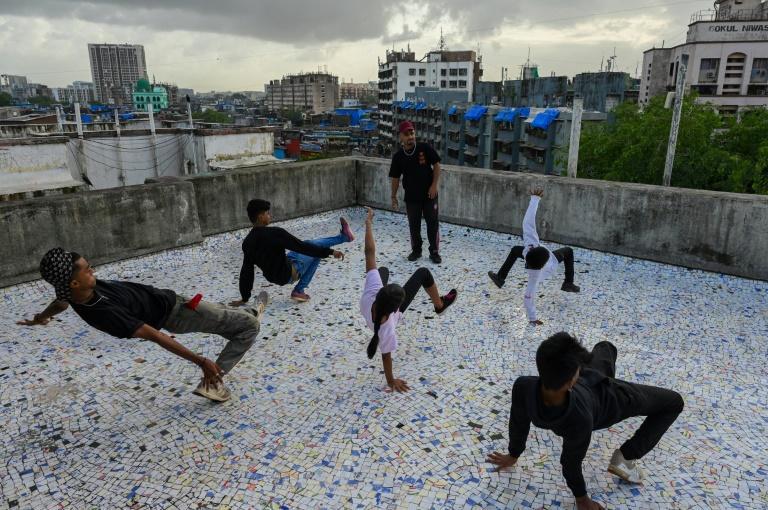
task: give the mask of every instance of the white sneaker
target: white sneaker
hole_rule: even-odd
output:
[[[612,456],[607,471],[619,477],[628,482],[638,484],[642,483],[642,481],[644,474],[642,469],[637,464],[636,460],[626,460],[619,449],[614,451]]]
[[[217,402],[223,402],[229,400],[231,396],[230,392],[223,383],[213,384],[209,385],[206,389],[204,381],[201,380],[200,384],[198,386],[193,392],[195,394]]]
[[[259,293],[256,299],[257,306],[256,308],[257,314],[257,318],[261,318],[262,314],[269,303],[269,295],[265,290]]]

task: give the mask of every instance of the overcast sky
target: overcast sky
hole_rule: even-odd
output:
[[[530,49],[531,60],[539,65],[541,75],[575,73],[600,70],[601,59],[616,51],[618,69],[634,74],[644,50],[666,41],[666,46],[682,43],[691,12],[711,8],[712,0],[667,1],[653,0],[493,0],[432,0],[424,2],[349,0],[0,0],[0,74],[24,74],[32,81],[60,87],[76,80],[91,80],[86,44],[96,42],[144,44],[150,77],[198,90],[263,90],[265,82],[289,73],[316,70],[320,65],[347,82],[377,79],[377,57],[384,57],[386,49],[410,47],[419,56],[437,47],[442,26],[448,49],[481,49],[486,80],[500,80],[502,66],[508,67],[510,76],[516,76]]]

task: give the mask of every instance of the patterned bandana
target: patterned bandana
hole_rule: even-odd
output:
[[[40,262],[40,272],[43,279],[53,286],[58,300],[68,301],[72,300],[70,284],[74,270],[74,267],[71,253],[64,251],[62,248],[58,247],[48,251]]]

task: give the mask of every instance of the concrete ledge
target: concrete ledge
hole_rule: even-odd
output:
[[[262,197],[272,202],[275,219],[282,220],[361,204],[388,209],[390,202],[389,160],[370,158],[339,158],[326,160],[263,166],[185,177],[151,184],[0,203],[0,223],[9,227],[0,230],[0,287],[38,278],[37,265],[44,252],[57,244],[85,255],[98,264],[199,242],[205,236],[250,226],[245,207],[251,198]],[[666,263],[768,281],[768,196],[744,195],[566,178],[445,166],[440,193],[441,219],[451,223],[519,234],[531,187],[542,186],[546,192],[538,214],[539,234],[545,240]]]
[[[51,197],[44,197],[0,204],[0,224],[9,226],[0,230],[0,287],[39,278],[38,266],[44,252],[58,245],[82,254],[95,263],[103,263],[151,253],[202,241],[193,186],[187,182],[145,185]]]
[[[607,252],[687,267],[764,280],[768,277],[768,196],[736,194],[590,180],[444,166],[440,194],[440,216],[443,221],[521,235],[522,220],[529,200],[529,190],[537,186],[545,188],[545,197],[539,208],[538,217],[539,234],[542,239]],[[381,208],[390,208],[389,160],[362,157],[358,162],[358,203]]]
[[[326,160],[307,162],[248,167],[198,176],[191,176],[180,178],[194,185],[200,219],[200,227],[204,236],[249,227],[250,223],[246,211],[247,203],[254,198],[264,198],[272,203],[272,214],[277,221],[356,205],[356,161],[352,158],[335,158]]]

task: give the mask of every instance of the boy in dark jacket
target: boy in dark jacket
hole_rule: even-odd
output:
[[[632,483],[641,483],[643,474],[636,461],[648,453],[657,443],[682,411],[684,405],[682,397],[674,391],[615,379],[616,348],[609,342],[600,342],[589,353],[575,338],[562,331],[542,342],[537,351],[536,358],[539,377],[528,376],[518,377],[513,386],[509,427],[510,441],[507,455],[495,452],[486,459],[501,469],[513,467],[524,450],[531,423],[540,428],[551,430],[563,439],[563,448],[560,460],[566,482],[576,498],[578,510],[595,510],[604,508],[589,497],[582,473],[581,465],[590,443],[592,431],[607,428],[630,417],[639,416],[647,417],[635,434],[613,453],[608,471]]]

